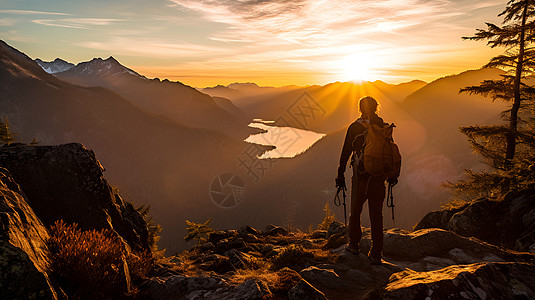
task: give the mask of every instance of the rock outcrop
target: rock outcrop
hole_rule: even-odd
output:
[[[48,272],[49,260],[47,248],[45,242],[48,237],[48,232],[25,199],[19,186],[6,168],[0,168],[0,299],[58,299],[58,291],[61,296],[61,293],[53,283]]]
[[[430,228],[441,228],[468,237],[472,236],[484,241],[497,245],[520,251],[528,251],[535,252],[535,189],[527,189],[519,192],[510,192],[501,199],[489,199],[483,198],[458,208],[451,209],[432,212],[428,214],[416,225],[415,230]]]
[[[132,249],[140,251],[149,249],[147,225],[141,214],[136,211],[131,204],[123,201],[119,195],[113,192],[103,175],[103,168],[92,151],[87,149],[81,144],[72,143],[58,146],[29,146],[25,145],[5,146],[0,148],[0,166],[8,169],[21,187],[27,197],[28,203],[45,226],[50,226],[57,220],[62,219],[67,223],[78,223],[83,230],[100,229],[104,228],[114,230],[125,240]]]
[[[382,298],[386,300],[421,299],[535,299],[535,265],[525,263],[477,263],[479,264],[460,265],[453,266],[439,270],[427,272],[416,272],[409,269],[392,275],[383,295]]]

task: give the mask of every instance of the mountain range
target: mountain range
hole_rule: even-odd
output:
[[[243,146],[241,142],[220,131],[186,126],[175,120],[149,113],[118,94],[102,87],[84,87],[65,82],[46,72],[28,57],[5,43],[0,41],[0,109],[22,141],[28,142],[35,138],[42,144],[52,145],[78,141],[98,153],[112,183],[119,186],[136,205],[149,204],[158,222],[170,229],[176,226],[176,220],[183,220],[189,212],[186,207],[195,199],[208,200],[206,191],[211,179],[218,174],[218,169],[225,169]],[[180,240],[176,241],[177,233],[165,232],[161,240],[169,248],[177,248]]]
[[[461,125],[496,122],[505,106],[478,97],[457,94],[460,88],[501,74],[493,69],[473,70],[445,77],[429,83],[417,81],[394,85],[383,82],[337,82],[321,86],[261,87],[252,83],[241,83],[198,90],[179,82],[148,78],[121,64],[113,57],[80,63],[66,71],[48,74],[35,61],[1,41],[0,46],[0,110],[23,140],[28,142],[35,138],[43,144],[78,142],[95,151],[106,169],[110,182],[120,188],[123,195],[138,205],[149,204],[155,221],[163,226],[161,247],[174,251],[184,247],[184,220],[203,221],[211,218],[215,228],[237,228],[245,224],[261,228],[270,223],[285,224],[303,229],[320,222],[326,202],[332,203],[338,158],[347,126],[358,117],[356,99],[366,95],[376,97],[381,104],[381,117],[397,125],[394,135],[403,155],[402,177],[395,190],[397,227],[410,228],[428,212],[437,209],[450,195],[438,187],[442,182],[459,178],[465,168],[482,168],[458,129]],[[252,131],[246,124],[254,118],[276,121],[276,125],[284,125],[321,132],[327,135],[301,155],[291,159],[259,160],[254,156],[264,149],[242,142]],[[214,204],[210,197],[213,182],[223,173],[235,174],[243,179],[245,188],[241,202],[235,208],[222,208]],[[342,209],[333,208],[339,220],[343,220]],[[385,221],[389,227],[388,214],[385,209]],[[257,175],[249,168],[256,167]]]
[[[229,112],[217,105],[211,97],[179,82],[172,82],[168,80],[149,79],[122,65],[113,56],[106,59],[96,58],[90,61],[80,63],[66,71],[53,74],[58,78],[70,83],[82,86],[95,86],[104,87],[128,99],[141,108],[153,114],[162,116],[189,126],[221,130],[229,134],[242,138],[247,136],[246,120],[236,118]]]

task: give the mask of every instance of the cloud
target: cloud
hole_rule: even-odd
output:
[[[114,22],[123,21],[119,19],[113,19],[91,18],[67,18],[63,19],[36,19],[31,21],[37,24],[49,26],[71,28],[82,29],[86,29],[90,26],[97,26],[108,25]]]
[[[420,60],[426,61],[441,55],[447,55],[465,47],[460,38],[459,30],[466,30],[467,26],[473,31],[470,21],[484,9],[504,5],[502,0],[473,1],[469,0],[384,0],[380,1],[360,0],[276,0],[272,1],[258,0],[169,0],[175,8],[197,13],[206,20],[227,25],[226,29],[211,34],[208,39],[236,45],[234,55],[225,58],[226,61],[263,63],[314,62],[318,66],[329,68],[334,60],[342,60],[347,56],[358,54],[369,57],[381,62],[388,62],[393,70],[403,64],[410,64]]]
[[[11,25],[15,24],[16,20],[14,19],[6,18],[2,18],[4,19],[0,19],[0,26],[13,26]]]
[[[6,31],[2,32],[2,39],[9,41],[23,42],[34,43],[35,41],[34,37],[32,36],[28,36],[21,32],[17,30],[8,30],[10,31]]]
[[[41,15],[71,15],[66,13],[52,12],[35,11],[29,10],[0,10],[0,14],[7,14],[26,15],[32,15],[36,14]]]
[[[240,1],[228,0],[170,0],[175,4],[199,13],[205,18],[214,22],[224,23],[235,27],[227,33],[227,36],[214,37],[224,39],[231,39],[231,35],[241,35],[245,34],[255,36],[259,39],[266,38],[275,38],[292,43],[304,45],[318,45],[332,42],[332,36],[352,32],[354,36],[364,33],[383,32],[392,32],[413,25],[418,17],[425,16],[436,11],[435,7],[441,5],[442,1],[427,1],[425,5],[415,0],[352,1],[333,0],[329,1],[321,0],[281,0],[275,1],[253,0]]]
[[[220,47],[212,47],[203,45],[184,43],[177,43],[173,41],[165,39],[147,38],[131,38],[116,37],[100,42],[91,41],[79,43],[77,45],[87,48],[99,50],[104,50],[115,55],[120,54],[138,56],[146,56],[162,58],[177,58],[184,59],[187,57],[200,57],[226,53],[228,54],[229,50],[226,50]]]

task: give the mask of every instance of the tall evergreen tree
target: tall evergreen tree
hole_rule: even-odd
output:
[[[532,156],[535,144],[533,140],[533,129],[528,121],[533,114],[529,107],[533,105],[533,98],[535,94],[535,88],[526,84],[526,77],[533,75],[535,68],[535,50],[532,46],[535,40],[535,0],[512,0],[507,3],[505,10],[498,15],[504,18],[501,26],[486,22],[487,29],[477,29],[475,35],[471,37],[462,37],[468,40],[487,40],[487,45],[492,48],[499,47],[505,47],[504,53],[493,58],[483,67],[498,68],[506,72],[500,79],[483,81],[480,85],[463,88],[460,92],[480,95],[507,102],[511,104],[510,108],[502,113],[503,123],[498,125],[461,127],[461,132],[467,135],[474,150],[482,155],[487,163],[493,168],[492,172],[476,173],[472,171],[467,172],[469,180],[457,182],[448,186],[460,193],[470,190],[480,192],[499,187],[501,192],[506,192],[514,182],[511,175],[518,163]]]

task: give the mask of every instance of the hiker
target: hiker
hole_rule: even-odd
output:
[[[385,181],[387,180],[392,186],[396,184],[399,173],[392,175],[381,174],[372,176],[366,170],[362,161],[369,128],[374,125],[384,129],[391,126],[386,123],[377,115],[378,109],[378,103],[373,97],[363,97],[359,101],[360,118],[349,126],[341,153],[336,182],[336,187],[345,189],[345,179],[344,175],[349,158],[353,153],[353,158],[351,164],[353,168],[353,174],[351,182],[351,208],[349,222],[349,243],[345,249],[351,253],[359,254],[359,245],[362,235],[360,223],[360,217],[365,201],[368,200],[369,212],[371,224],[372,246],[368,255],[373,264],[381,264],[382,251],[383,245],[383,215],[382,211],[385,194]],[[402,159],[399,155],[399,165]]]

